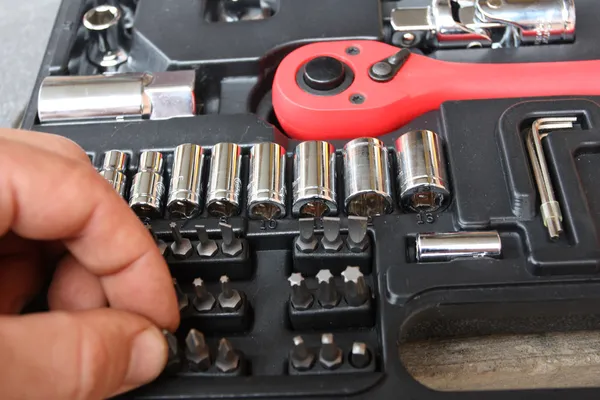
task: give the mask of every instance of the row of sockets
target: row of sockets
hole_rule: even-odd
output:
[[[244,375],[247,370],[245,355],[240,351],[234,348],[231,342],[225,338],[220,339],[215,356],[206,341],[204,334],[196,329],[190,329],[185,338],[184,348],[182,352],[176,337],[165,331],[169,352],[165,373],[169,375],[184,372],[212,376],[237,376]],[[288,372],[294,375],[298,374],[321,373],[327,371],[352,372],[375,370],[375,355],[366,343],[357,341],[353,342],[350,351],[345,351],[335,343],[333,333],[322,334],[320,348],[314,348],[307,346],[302,337],[298,336],[293,338],[293,346],[289,353],[288,362]]]
[[[209,166],[206,196],[202,194],[205,151],[200,145],[182,144],[175,149],[171,180],[166,203],[167,211],[174,217],[190,218],[201,212],[205,203],[208,214],[219,217],[231,217],[240,213],[242,184],[241,175],[241,147],[233,143],[220,143],[213,146]],[[396,139],[396,150],[398,169],[397,175],[400,205],[406,210],[414,212],[433,212],[445,206],[451,197],[441,141],[434,132],[422,130],[409,132]],[[392,180],[390,176],[390,162],[388,150],[380,140],[373,138],[358,138],[347,143],[343,148],[344,202],[345,212],[349,215],[371,217],[393,212]],[[306,141],[295,147],[292,215],[303,217],[319,217],[338,214],[336,186],[336,159],[334,146],[324,141]],[[276,219],[286,216],[286,191],[285,174],[286,150],[279,144],[266,142],[254,145],[250,150],[249,182],[247,186],[247,210],[249,218],[262,219]],[[129,196],[129,204],[138,215],[151,218],[161,216],[165,189],[163,173],[165,168],[163,154],[157,151],[141,152],[138,170],[133,179]],[[128,164],[128,156],[125,152],[114,150],[106,153],[100,173],[125,198],[127,188],[125,172]]]

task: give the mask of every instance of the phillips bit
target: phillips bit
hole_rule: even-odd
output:
[[[193,372],[203,372],[208,370],[211,366],[210,353],[203,334],[199,331],[195,329],[191,329],[185,339],[186,347],[185,355],[188,362],[189,370]]]
[[[188,296],[184,293],[179,285],[177,280],[173,277],[173,282],[178,301],[179,307],[180,312],[184,311],[189,305],[189,301]]]
[[[240,358],[238,354],[234,349],[231,343],[226,339],[222,338],[219,342],[217,357],[216,356],[215,364],[219,371],[226,373],[234,371],[239,368],[240,362]]]
[[[190,240],[182,237],[180,229],[174,221],[169,224],[172,234],[174,241],[170,246],[171,252],[174,257],[178,259],[187,259],[192,255],[193,251],[193,247]]]
[[[221,292],[218,297],[219,304],[221,308],[225,311],[232,312],[237,311],[241,307],[242,303],[242,299],[239,292],[231,287],[231,284],[228,276],[224,275],[220,277],[221,288]]]
[[[310,253],[316,250],[318,245],[318,242],[314,234],[314,218],[299,218],[299,229],[300,233],[296,242],[296,248],[300,251],[304,253]]]
[[[195,296],[192,301],[192,303],[195,309],[200,312],[206,312],[212,310],[216,302],[214,297],[206,288],[202,279],[197,277],[193,282]]]
[[[319,287],[318,292],[318,298],[320,305],[324,308],[334,308],[339,302],[339,297],[335,285],[334,278],[329,269],[322,269],[317,273],[316,278],[317,278]]]
[[[171,375],[175,374],[181,370],[181,355],[176,337],[172,334],[166,330],[163,330],[163,335],[164,335],[168,345],[168,358],[167,363],[163,371],[166,375]]]
[[[349,266],[340,274],[343,276],[345,285],[345,299],[348,304],[353,307],[357,307],[365,303],[369,296],[370,292],[363,275],[359,268],[360,267],[353,267]]]
[[[243,245],[240,239],[236,238],[235,234],[231,225],[221,222],[219,225],[222,235],[223,240],[222,247],[223,254],[224,254],[230,257],[234,257],[242,253],[243,249]]]
[[[291,293],[290,300],[292,305],[296,310],[303,311],[308,309],[312,306],[314,301],[313,296],[309,291],[304,280],[303,276],[299,273],[292,273],[288,279],[292,290],[292,295]]]
[[[350,364],[354,367],[360,369],[364,368],[369,365],[371,359],[371,355],[365,343],[359,342],[354,342],[352,348],[350,356]]]
[[[154,240],[158,247],[160,253],[163,257],[166,256],[168,251],[169,247],[163,240],[158,239],[158,238],[155,233],[150,224],[145,224],[145,226],[154,239]]]
[[[323,334],[321,338],[321,346],[319,354],[319,361],[324,368],[332,370],[337,368],[341,365],[343,361],[343,357],[341,349],[336,345],[333,338],[333,334],[329,333],[327,334]]]
[[[216,255],[218,251],[218,246],[216,241],[210,239],[206,230],[204,226],[200,225],[196,225],[195,227],[199,243],[196,248],[197,251],[200,257],[212,257]]]
[[[294,346],[290,353],[290,361],[294,369],[301,371],[305,371],[310,369],[313,367],[315,359],[315,355],[308,349],[301,336],[297,336],[293,338]]]
[[[322,243],[324,248],[326,252],[337,252],[341,250],[343,246],[343,242],[340,235],[340,227],[341,223],[340,218],[336,217],[323,217],[324,236],[322,239]]]
[[[367,235],[367,226],[368,220],[366,217],[352,216],[348,216],[348,229],[347,246],[352,252],[359,253],[365,251],[369,243]]]

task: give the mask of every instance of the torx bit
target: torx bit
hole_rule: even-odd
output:
[[[182,290],[178,283],[177,279],[173,278],[173,282],[177,297],[180,312],[184,311],[189,305],[189,301],[188,297]]]
[[[190,240],[182,237],[180,230],[178,226],[174,221],[169,224],[174,241],[170,246],[171,252],[175,258],[180,259],[187,259],[192,255],[193,251],[193,247]]]
[[[164,257],[168,254],[169,246],[162,240],[158,239],[150,224],[145,224],[145,226],[154,239],[154,240],[158,247],[160,254]]]
[[[353,216],[348,216],[348,229],[347,246],[352,252],[359,253],[365,251],[368,245],[367,227],[368,221],[367,217]]]
[[[217,357],[216,356],[215,364],[219,371],[226,373],[234,371],[239,368],[240,364],[240,358],[238,354],[234,349],[231,343],[226,339],[222,338],[219,342]]]
[[[325,251],[330,252],[337,252],[341,250],[343,246],[343,242],[340,235],[341,222],[339,217],[322,217],[323,222],[324,236],[322,239],[322,243]]]
[[[197,277],[193,282],[195,296],[192,301],[192,303],[195,309],[200,312],[206,312],[212,310],[216,302],[214,297],[206,288],[202,279]]]
[[[174,335],[166,330],[162,330],[163,334],[164,335],[168,345],[168,359],[165,367],[163,371],[164,374],[171,375],[175,374],[181,370],[181,355],[178,344],[177,339]]]
[[[305,371],[310,369],[313,367],[315,359],[315,354],[308,349],[301,336],[297,336],[293,338],[294,346],[290,353],[290,361],[294,369],[301,371]]]
[[[370,364],[371,360],[371,355],[369,350],[365,343],[359,342],[354,342],[352,348],[350,356],[350,364],[354,367],[360,369],[364,368]]]
[[[363,275],[358,266],[356,267],[349,266],[340,274],[343,276],[345,285],[345,299],[348,304],[353,307],[357,307],[365,303],[369,296],[370,292]]]
[[[332,370],[337,368],[342,365],[343,359],[343,355],[341,349],[336,345],[334,341],[333,334],[328,333],[322,335],[321,340],[321,347],[319,353],[319,361],[324,368]]]
[[[210,239],[207,232],[205,227],[201,225],[196,225],[195,228],[199,242],[196,249],[200,257],[212,257],[216,255],[219,249],[216,241]]]
[[[223,240],[222,247],[223,254],[224,254],[230,257],[235,257],[242,253],[243,249],[243,245],[240,239],[236,238],[235,234],[231,225],[221,222],[219,224]]]
[[[238,310],[242,304],[242,299],[239,292],[231,287],[230,281],[228,276],[224,275],[220,277],[221,288],[221,292],[218,297],[219,305],[224,311],[233,312]]]
[[[556,199],[545,157],[540,132],[545,131],[559,129],[573,129],[573,123],[577,121],[577,117],[557,117],[553,118],[541,118],[534,121],[530,131],[527,136],[526,144],[533,171],[534,176],[541,200],[540,210],[544,224],[547,228],[549,235],[551,239],[558,239],[563,230],[562,225],[562,215],[559,202]]]
[[[291,293],[290,300],[292,305],[296,310],[303,311],[309,309],[313,304],[314,300],[313,296],[308,289],[301,273],[292,273],[288,279],[292,290],[292,295]]]
[[[186,342],[186,349],[185,353],[188,364],[189,370],[193,372],[202,372],[206,371],[210,368],[211,364],[209,347],[207,346],[204,335],[199,331],[195,329],[191,329],[186,337],[185,344]]]
[[[316,250],[318,245],[318,242],[314,234],[314,218],[299,218],[299,229],[300,233],[298,238],[296,241],[296,248],[300,251],[304,253],[310,253]]]
[[[335,285],[334,278],[329,269],[322,269],[317,273],[316,278],[317,278],[319,287],[318,292],[318,296],[319,304],[324,308],[333,308],[338,305],[339,301],[339,297]]]

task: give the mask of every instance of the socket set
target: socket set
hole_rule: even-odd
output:
[[[480,392],[435,392],[414,380],[398,353],[407,342],[437,338],[600,328],[600,191],[595,179],[600,166],[600,91],[594,84],[600,52],[597,42],[600,11],[595,0],[399,0],[143,0],[100,1],[63,0],[22,128],[66,136],[84,147],[93,165],[147,227],[168,264],[179,303],[182,323],[176,332],[165,332],[170,358],[163,374],[155,381],[121,397],[140,399],[267,398],[393,398],[401,394],[410,399],[480,399]],[[532,399],[597,398],[600,389],[490,391],[484,396],[501,400],[516,397]],[[524,74],[507,77],[512,68],[522,68]]]

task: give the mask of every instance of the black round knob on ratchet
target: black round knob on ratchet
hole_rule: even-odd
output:
[[[344,64],[340,61],[332,57],[322,56],[311,60],[305,64],[303,75],[303,79],[307,86],[314,90],[325,91],[336,89],[343,83],[346,75]]]

